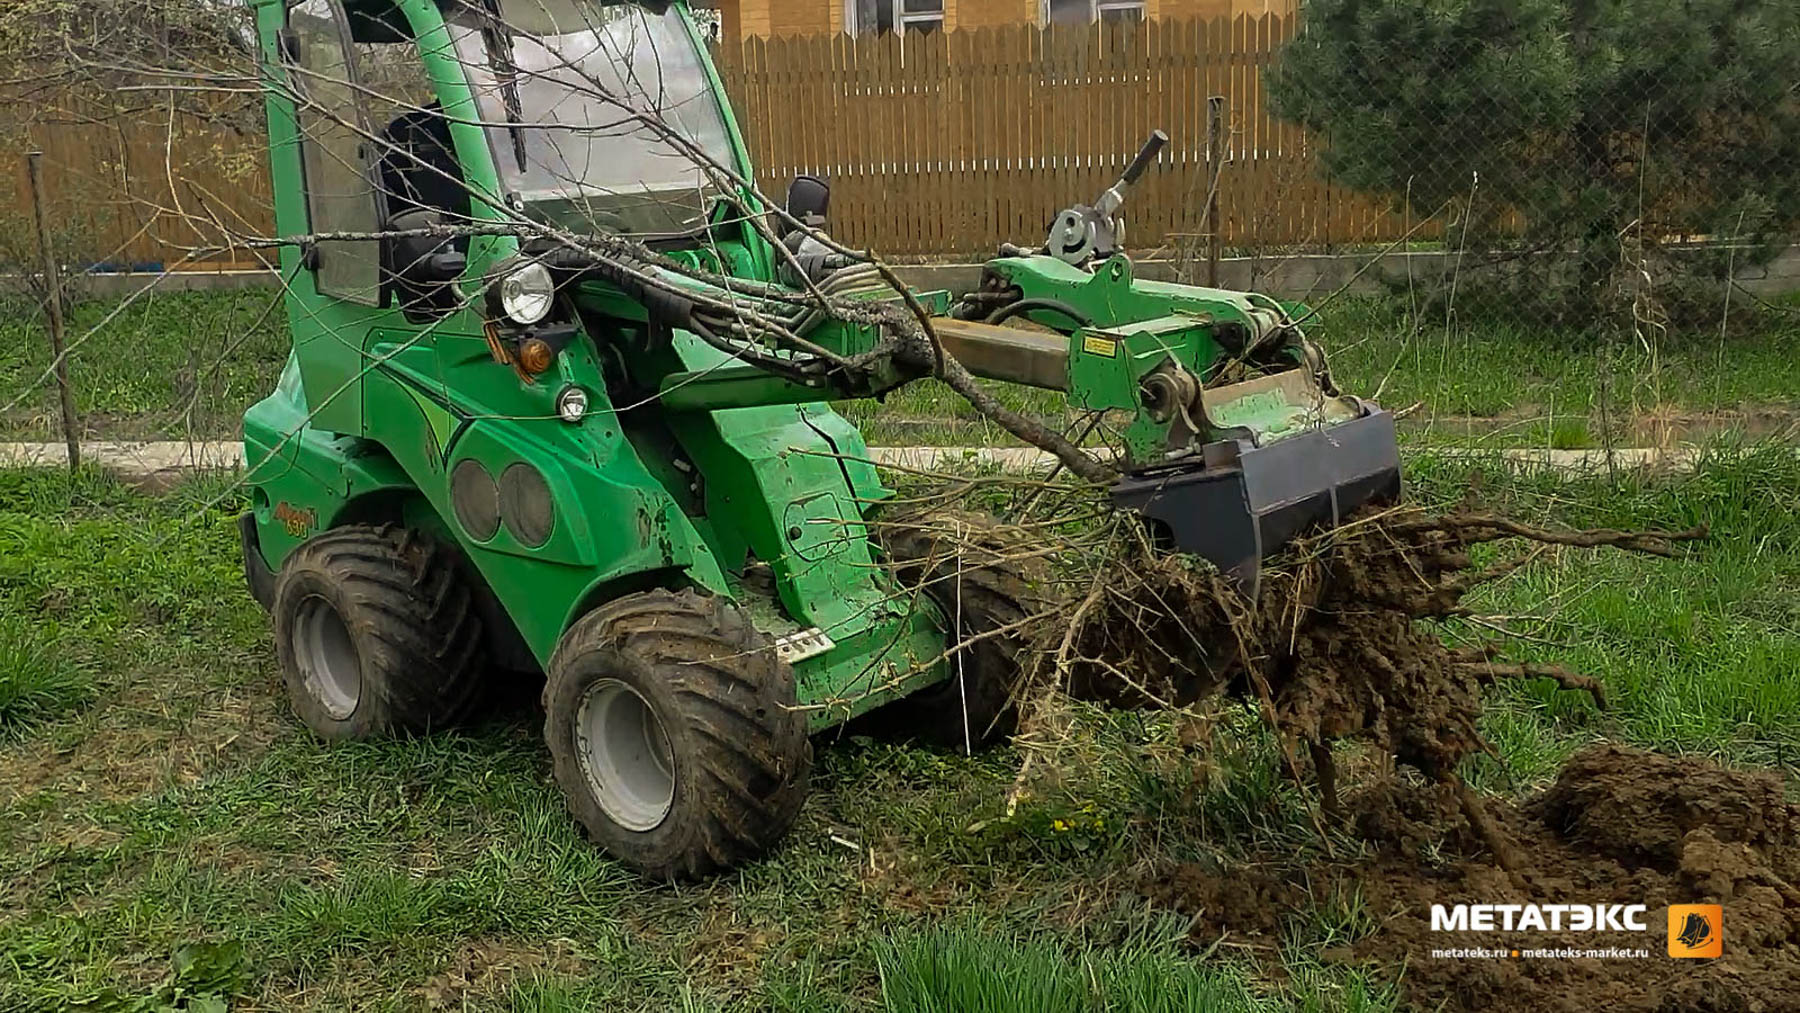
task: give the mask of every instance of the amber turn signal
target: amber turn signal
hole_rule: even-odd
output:
[[[520,366],[525,372],[534,376],[546,372],[553,365],[557,351],[547,342],[540,338],[528,338],[520,343],[517,359]]]

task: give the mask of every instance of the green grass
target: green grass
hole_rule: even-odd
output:
[[[1753,314],[1746,305],[1726,338],[1709,329],[1660,334],[1653,348],[1565,329],[1549,331],[1497,319],[1411,320],[1397,299],[1358,297],[1333,300],[1309,330],[1329,352],[1339,387],[1394,407],[1421,406],[1406,422],[1405,438],[1420,444],[1574,448],[1658,444],[1668,438],[1670,417],[1745,409],[1774,411],[1770,418],[1731,418],[1678,427],[1677,438],[1738,426],[1774,434],[1792,429],[1800,380],[1800,361],[1790,351],[1800,332],[1800,316],[1791,309]],[[84,340],[70,359],[77,404],[88,438],[233,438],[244,408],[271,389],[287,352],[285,313],[272,288],[222,292],[152,293]],[[875,445],[1012,445],[1018,442],[940,384],[924,380],[883,401],[840,404]],[[43,380],[50,355],[37,307],[15,302],[0,308],[0,348],[19,348],[24,354],[0,358],[0,405],[27,391],[21,403],[0,415],[0,439],[54,440],[60,419],[53,387]],[[993,382],[989,387],[1010,407],[1063,428],[1076,418],[1059,394]],[[78,303],[70,317],[70,339],[82,339],[119,305],[116,299]]]
[[[1204,965],[1171,944],[1183,935],[1181,920],[1171,919],[1153,927],[1155,932],[1106,946],[1071,950],[1058,940],[1041,935],[1015,939],[968,921],[891,934],[875,945],[882,1003],[890,1013],[1010,1013],[1024,1009],[1046,1013],[1083,1013],[1096,1009],[1126,1013],[1203,1013],[1207,1011],[1269,1011],[1308,1007],[1357,1010],[1393,1008],[1393,1001],[1382,989],[1355,975],[1335,977],[1314,992],[1305,983],[1278,998],[1263,994],[1238,965]]]
[[[276,289],[207,292],[151,292],[110,318],[122,299],[89,300],[76,303],[67,317],[68,369],[86,439],[230,438],[238,432],[244,409],[271,389],[289,350],[285,312]],[[46,326],[38,306],[14,298],[0,302],[0,354],[0,406],[21,399],[0,415],[0,437],[15,440],[60,440],[60,411],[54,383],[45,378],[51,361]]]
[[[1179,751],[1171,722],[1120,714],[1086,719],[1093,760],[1007,816],[1003,802],[1019,758],[1006,750],[973,759],[863,741],[822,739],[813,793],[791,838],[771,859],[715,881],[673,889],[645,885],[580,839],[554,790],[534,713],[500,713],[476,728],[414,740],[329,746],[309,738],[287,712],[262,616],[241,588],[231,516],[239,506],[227,475],[190,483],[153,498],[98,475],[0,471],[0,612],[88,674],[87,703],[46,711],[0,747],[0,1009],[64,1009],[79,1001],[126,1002],[215,987],[238,1009],[794,1010],[963,1009],[1396,1009],[1390,973],[1335,963],[1331,952],[1368,932],[1374,917],[1354,891],[1322,895],[1290,915],[1281,951],[1196,950],[1179,923],[1135,895],[1137,872],[1168,860],[1217,863],[1250,849],[1314,849],[1305,795],[1274,769],[1274,746],[1250,712],[1230,711],[1205,769]],[[1627,526],[1711,525],[1715,536],[1674,560],[1554,550],[1472,601],[1480,612],[1535,638],[1512,645],[1520,656],[1567,664],[1601,677],[1615,702],[1606,714],[1545,683],[1499,689],[1485,723],[1509,769],[1485,760],[1473,773],[1491,791],[1539,785],[1567,753],[1600,736],[1794,771],[1800,743],[1800,609],[1790,591],[1800,577],[1800,464],[1789,449],[1720,458],[1691,478],[1570,482],[1480,470],[1480,495],[1530,519]],[[1460,497],[1473,475],[1468,461],[1414,456],[1409,467],[1416,495],[1438,501]],[[241,962],[215,968],[218,984],[180,981],[173,957],[195,943],[241,948]]]
[[[1762,406],[1795,407],[1800,386],[1800,362],[1790,352],[1800,333],[1800,315],[1768,313],[1722,337],[1715,331],[1675,331],[1658,335],[1648,344],[1564,329],[1548,330],[1500,319],[1412,320],[1399,302],[1380,299],[1342,299],[1332,302],[1308,332],[1327,349],[1339,387],[1396,408],[1420,404],[1409,434],[1427,442],[1570,448],[1598,445],[1609,436],[1617,446],[1654,445],[1647,416],[1734,410]]]
[[[1723,448],[1694,475],[1654,481],[1634,472],[1572,485],[1550,475],[1522,476],[1476,468],[1481,495],[1519,516],[1581,525],[1678,530],[1704,524],[1711,536],[1668,559],[1557,549],[1470,600],[1474,607],[1529,638],[1515,641],[1510,652],[1522,660],[1554,662],[1603,677],[1612,707],[1606,715],[1545,681],[1514,684],[1499,692],[1486,726],[1516,777],[1539,782],[1580,745],[1602,733],[1660,749],[1716,756],[1732,763],[1797,767],[1800,756],[1800,607],[1791,590],[1800,582],[1800,506],[1790,492],[1800,486],[1800,459],[1786,446]],[[1408,476],[1419,494],[1459,499],[1472,477],[1467,462],[1412,460]]]
[[[56,642],[54,628],[38,628],[12,616],[0,616],[0,738],[22,734],[38,723],[60,716],[86,703],[93,695],[93,677],[87,669],[65,655]]]

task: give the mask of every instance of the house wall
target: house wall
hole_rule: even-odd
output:
[[[1038,0],[945,0],[946,29],[975,28],[1024,23],[1035,23],[1039,16],[1040,5]]]
[[[1146,0],[1146,15],[1151,18],[1174,17],[1205,17],[1209,18],[1242,14],[1285,13],[1296,8],[1292,0],[1215,0]],[[1265,5],[1271,9],[1264,10]]]
[[[724,33],[727,38],[754,36],[760,37],[820,34],[843,31],[843,0],[721,0],[721,8],[724,13]],[[737,25],[735,34],[732,27],[734,19]]]

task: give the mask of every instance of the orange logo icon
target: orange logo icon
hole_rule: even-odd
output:
[[[1721,956],[1723,949],[1723,908],[1718,905],[1671,905],[1668,910],[1668,939],[1667,948],[1669,956],[1679,958],[1712,958]]]

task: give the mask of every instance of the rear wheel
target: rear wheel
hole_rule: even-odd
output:
[[[1042,609],[1040,589],[1045,577],[1042,560],[1030,556],[1031,547],[993,517],[964,510],[880,518],[877,529],[886,564],[904,591],[929,597],[952,625],[959,649],[950,656],[951,679],[897,701],[872,715],[879,726],[949,748],[970,749],[996,744],[1016,731],[1018,715],[1013,696],[1026,659],[1027,637],[1019,625]]]
[[[660,590],[626,596],[583,617],[564,636],[551,661],[545,690],[546,736],[558,783],[572,813],[598,845],[652,879],[694,878],[725,870],[761,856],[778,842],[795,821],[807,791],[812,756],[805,717],[798,709],[792,671],[736,609],[722,599]]]
[[[466,719],[479,702],[487,667],[481,622],[452,553],[427,535],[399,527],[346,526],[317,535],[290,554],[276,579],[271,611],[278,658],[296,715],[315,733],[329,739],[361,739],[402,732],[424,732]]]

